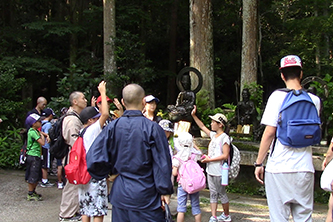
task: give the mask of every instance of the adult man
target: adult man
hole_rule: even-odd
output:
[[[270,215],[270,219],[272,222],[276,221],[280,222],[287,221],[291,212],[294,222],[301,221],[312,221],[313,199],[314,173],[314,169],[312,161],[312,151],[311,146],[300,148],[294,148],[283,145],[278,138],[275,138],[278,122],[280,108],[285,98],[287,93],[283,91],[277,90],[272,93],[268,100],[261,122],[261,124],[266,125],[264,133],[261,141],[257,159],[255,165],[255,176],[258,181],[263,184],[263,175],[265,171],[265,186]],[[280,70],[282,79],[288,89],[301,90],[302,88],[300,81],[303,75],[301,59],[297,56],[293,55],[282,57]],[[309,92],[309,95],[316,107],[318,114],[320,109],[320,99]],[[262,164],[274,139],[275,143],[272,146],[266,168],[265,170]]]
[[[71,106],[67,112],[66,116],[63,121],[62,130],[63,136],[67,144],[72,147],[77,138],[80,130],[83,126],[79,116],[80,112],[87,106],[87,100],[82,92],[75,91],[70,95],[69,99]],[[70,220],[73,221],[81,219],[81,215],[77,214],[79,210],[78,188],[75,184],[66,183],[66,184],[62,192],[62,198],[60,207],[59,220],[62,221]],[[69,160],[69,155],[68,158],[64,158],[64,162]]]
[[[106,177],[111,170],[113,174],[118,174],[113,184],[110,196],[110,200],[112,205],[112,221],[116,222],[137,221],[143,221],[160,222],[165,221],[163,211],[161,206],[164,202],[169,203],[173,188],[171,181],[171,158],[169,152],[168,143],[163,129],[156,123],[144,117],[142,111],[145,105],[145,93],[142,87],[136,84],[130,84],[125,87],[122,92],[123,96],[122,103],[126,109],[123,116],[113,121],[108,125],[104,129],[95,140],[87,154],[87,162],[88,170],[93,177],[97,179],[102,179]]]
[[[41,116],[42,114],[42,112],[45,108],[47,104],[47,100],[43,97],[39,97],[37,100],[37,104],[35,108],[29,111],[26,116],[28,116],[33,113],[35,113]],[[28,129],[31,127],[27,126],[25,127]]]

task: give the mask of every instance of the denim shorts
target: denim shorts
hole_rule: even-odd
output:
[[[40,157],[27,155],[26,163],[26,167],[25,180],[29,183],[33,184],[36,183],[41,180],[41,174],[42,176],[41,169],[41,161]]]
[[[188,195],[191,201],[192,213],[192,215],[196,215],[201,213],[200,206],[199,196],[199,192],[193,193],[194,194],[189,194],[183,190],[183,189],[180,184],[178,187],[177,196],[177,203],[178,201],[177,211],[180,212],[185,213],[187,210],[187,205],[186,207],[188,197]]]

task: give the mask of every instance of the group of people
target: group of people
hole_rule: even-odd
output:
[[[88,184],[78,186],[70,183],[66,183],[63,190],[59,216],[59,220],[68,220],[81,219],[88,222],[92,216],[95,221],[102,221],[107,212],[107,196],[112,206],[112,221],[165,221],[164,214],[164,205],[170,203],[170,196],[173,192],[174,177],[178,177],[179,170],[182,166],[182,162],[192,158],[207,164],[206,171],[210,197],[211,216],[209,222],[231,221],[229,210],[229,202],[225,187],[221,185],[221,167],[223,162],[228,160],[230,149],[230,139],[228,135],[227,119],[221,112],[211,116],[211,129],[208,129],[196,115],[196,106],[192,110],[191,115],[196,124],[211,138],[207,155],[201,155],[200,151],[193,143],[193,137],[189,134],[179,134],[177,139],[172,140],[172,123],[157,116],[155,110],[159,100],[152,95],[146,96],[143,88],[136,84],[129,84],[123,88],[121,103],[114,98],[114,102],[117,107],[126,107],[121,117],[110,121],[109,116],[109,108],[108,104],[111,100],[106,97],[105,82],[101,82],[98,87],[101,95],[97,108],[91,106],[87,107],[87,101],[83,93],[77,91],[72,93],[69,98],[71,105],[66,114],[73,113],[64,118],[62,130],[63,136],[67,144],[73,146],[78,134],[85,128],[83,138],[87,156],[87,167],[92,178]],[[255,178],[261,183],[265,185],[271,221],[288,221],[290,213],[295,221],[312,221],[313,202],[314,170],[312,162],[312,151],[310,146],[296,149],[283,145],[276,136],[280,108],[286,95],[284,91],[275,91],[269,98],[261,122],[265,127],[255,165]],[[26,182],[28,182],[28,200],[40,200],[41,196],[34,191],[40,178],[41,154],[40,146],[45,146],[48,137],[47,132],[37,130],[42,126],[39,115],[46,105],[45,100],[35,107],[38,113],[30,113],[25,122],[29,126],[27,143],[30,147],[28,151]],[[280,67],[281,77],[288,89],[301,90],[302,86],[300,81],[303,75],[303,66],[299,56],[290,55],[281,59]],[[196,221],[201,221],[201,213],[199,203],[199,193],[188,194],[182,189],[182,185],[178,183],[177,196],[178,222],[184,221],[186,209],[187,197],[191,198],[192,212]],[[320,98],[310,93],[309,94],[319,113],[320,107]],[[223,213],[217,216],[218,200],[222,203]],[[328,156],[323,165],[325,167],[333,153],[330,145]],[[109,176],[113,181],[112,188],[108,196],[108,181]],[[269,150],[270,154],[265,169],[263,164]],[[42,183],[48,183],[45,179]]]
[[[48,141],[49,141],[48,131],[52,125],[50,122],[55,115],[51,108],[45,108],[47,104],[47,100],[43,97],[39,97],[35,108],[28,112],[25,123],[27,130],[27,139],[26,137],[27,149],[26,174],[25,179],[28,183],[28,191],[27,200],[43,200],[42,196],[36,192],[36,188],[39,182],[41,187],[49,187],[54,186],[47,180],[47,173],[50,166],[50,157]],[[114,116],[109,116],[109,111],[111,99],[106,96],[106,83],[103,81],[99,84],[98,89],[101,95],[97,98],[92,99],[93,106],[87,107],[87,101],[83,93],[78,91],[73,92],[69,97],[70,107],[61,109],[62,115],[65,115],[62,126],[62,134],[66,143],[72,147],[78,135],[83,128],[87,127],[87,134],[83,137],[86,151],[88,151],[91,144],[94,138],[99,132]],[[91,190],[95,191],[95,196],[101,196],[102,188],[98,190],[92,188],[95,181],[91,180],[88,185],[82,186],[78,186],[68,183],[63,183],[61,174],[64,165],[68,164],[69,157],[63,159],[57,160],[58,169],[58,188],[63,189],[59,217],[59,221],[73,220],[81,220],[89,221],[89,216],[96,216],[95,221],[103,221],[103,216],[107,211],[107,201],[101,202],[99,206],[102,206],[98,212],[96,209],[91,209],[91,203],[87,199],[87,194],[94,194]],[[122,107],[116,97],[113,101],[117,108],[119,108],[118,113],[121,115],[123,111]],[[98,183],[95,188],[103,186],[107,182],[104,180],[103,184]],[[106,201],[107,193],[106,189],[104,195]]]

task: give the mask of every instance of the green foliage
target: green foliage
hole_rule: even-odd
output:
[[[328,201],[330,197],[330,192],[327,192],[319,188],[318,188],[314,190],[314,202],[319,203],[321,203],[326,204]]]
[[[208,96],[209,92],[206,90],[200,90],[196,95],[196,101],[197,113],[198,115],[203,114],[204,110],[205,110],[209,109],[208,104]]]
[[[236,106],[232,104],[228,103],[222,105],[226,108],[226,110],[222,109],[223,108],[218,107],[214,109],[210,109],[208,106],[208,91],[206,90],[202,90],[197,93],[196,97],[197,115],[207,128],[210,128],[211,118],[210,120],[209,115],[213,115],[217,113],[221,113],[225,115],[227,117],[228,121],[232,120],[235,116],[235,112]]]
[[[13,121],[14,120],[20,121],[17,118],[21,116],[22,113],[25,113],[24,106],[27,100],[22,100],[20,96],[20,91],[23,87],[25,83],[25,78],[19,78],[16,68],[7,66],[0,61],[0,89],[1,95],[0,100],[1,106],[0,117],[4,120],[11,119],[10,124],[18,124]],[[9,124],[3,123],[0,125],[0,129]]]
[[[69,34],[76,33],[84,30],[83,29],[82,27],[75,26],[72,24],[68,22],[60,22],[40,21],[36,21],[34,22],[28,23],[21,25],[24,27],[32,30],[45,31],[46,31],[43,37],[46,38],[51,36],[49,35],[55,35],[60,37]]]
[[[232,193],[238,193],[252,195],[256,195],[265,196],[265,190],[263,186],[258,186],[251,184],[247,182],[243,182],[231,181],[230,182],[228,186],[226,186],[226,191]]]
[[[166,111],[161,110],[163,109],[159,109],[157,114],[156,115],[161,117],[163,119],[169,119],[169,118],[168,114],[170,114]]]
[[[317,91],[317,95],[322,99],[322,109],[321,118],[322,122],[326,124],[327,132],[328,135],[325,136],[331,136],[333,133],[333,129],[331,125],[332,124],[333,116],[332,117],[333,109],[333,87],[332,76],[328,74],[327,73],[323,79],[327,84],[327,87],[322,84],[318,82],[313,82],[309,85],[312,87],[315,87]]]
[[[235,111],[237,106],[233,104],[228,103],[221,105],[227,109],[226,111],[225,109],[225,113],[224,113],[227,118],[229,123],[232,122],[236,115]]]
[[[75,91],[80,91],[84,93],[89,104],[90,100],[92,96],[92,91],[97,89],[100,79],[98,78],[91,78],[91,74],[83,71],[73,64],[68,70],[68,73],[64,73],[64,77],[57,81],[57,86],[58,92],[60,96],[56,97],[51,97],[51,102],[49,102],[48,106],[52,107],[58,115],[62,107],[68,107],[70,106],[68,98],[71,93]]]
[[[263,86],[259,84],[255,83],[252,83],[248,85],[246,84],[245,83],[244,88],[248,88],[250,92],[250,100],[254,102],[258,116],[257,114],[257,120],[260,120],[263,113],[263,92],[264,94]]]
[[[150,67],[151,61],[146,58],[144,53],[142,50],[145,44],[141,42],[138,34],[134,34],[128,31],[119,30],[119,37],[115,39],[115,45],[116,49],[115,52],[118,69],[116,73],[108,73],[108,82],[112,83],[116,87],[123,86],[129,83],[139,83],[144,84],[145,82],[149,82],[154,80],[158,77],[154,73],[152,68]]]
[[[233,142],[233,143],[239,150],[243,150],[248,151],[258,152],[258,149],[260,149],[256,146],[255,146],[248,144],[240,142]]]
[[[19,162],[19,158],[20,150],[23,144],[22,139],[20,135],[20,131],[23,129],[18,128],[10,127],[6,130],[0,131],[0,168],[18,168],[20,167]]]

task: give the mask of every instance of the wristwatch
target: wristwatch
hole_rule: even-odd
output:
[[[263,165],[263,163],[259,164],[255,162],[254,163],[254,167],[262,167]]]

